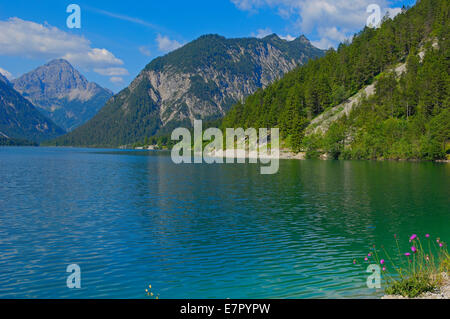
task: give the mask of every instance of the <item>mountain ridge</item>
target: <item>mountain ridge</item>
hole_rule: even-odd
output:
[[[16,140],[25,140],[35,142],[40,142],[44,140],[50,139],[63,134],[64,131],[38,111],[35,107],[10,85],[0,80],[0,135],[2,139],[2,144]]]
[[[12,81],[15,90],[19,92],[34,105],[45,115],[67,131],[71,131],[76,127],[84,123],[95,115],[113,94],[110,90],[103,88],[94,82],[90,82],[66,60],[62,59],[55,59],[27,73]]]
[[[253,38],[243,38],[229,39],[216,34],[204,35],[176,50],[155,59],[148,63],[129,86],[114,96],[97,115],[84,125],[54,142],[66,145],[118,145],[129,144],[160,133],[167,132],[175,126],[190,126],[194,119],[212,119],[222,117],[235,102],[242,100],[248,95],[280,78],[289,71],[309,60],[323,55],[325,51],[315,48],[304,36],[292,41],[283,40],[274,34],[263,39]]]
[[[1,72],[0,74],[0,82],[2,82],[6,84],[11,85],[10,81],[5,77],[7,76],[4,76]]]

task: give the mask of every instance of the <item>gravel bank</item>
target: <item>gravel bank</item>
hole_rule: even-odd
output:
[[[410,298],[397,295],[386,295],[381,298],[384,299],[450,299],[450,279],[448,275],[449,274],[443,273],[442,275],[444,279],[443,285],[435,291],[433,292],[428,292],[419,296],[415,298]]]

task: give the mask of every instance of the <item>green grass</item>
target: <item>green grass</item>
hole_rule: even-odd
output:
[[[446,258],[442,261],[440,267],[440,271],[443,272],[450,273],[450,255],[447,254]]]
[[[424,293],[434,291],[438,287],[439,283],[438,279],[433,279],[432,276],[429,276],[421,274],[418,274],[413,276],[404,278],[400,280],[391,282],[389,286],[385,289],[385,293],[389,295],[400,295],[411,298],[417,297]]]
[[[433,292],[443,284],[443,273],[449,274],[450,268],[450,256],[448,252],[446,243],[437,238],[433,240],[427,233],[422,239],[414,233],[409,239],[409,249],[405,250],[401,249],[397,236],[395,236],[395,240],[397,248],[393,259],[385,248],[378,249],[374,247],[364,259],[364,263],[369,264],[379,264],[382,268],[382,278],[384,282],[385,292],[388,295],[399,295],[410,298],[415,298],[427,292]],[[354,260],[355,265],[358,260]]]

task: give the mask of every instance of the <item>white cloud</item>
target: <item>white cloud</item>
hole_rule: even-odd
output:
[[[105,49],[93,48],[95,49],[90,49],[84,52],[80,52],[68,53],[63,56],[63,58],[69,61],[73,64],[78,65],[89,68],[98,67],[106,67],[119,65],[123,65],[123,61],[115,57],[112,53]]]
[[[166,53],[174,50],[177,49],[183,45],[179,42],[178,41],[169,39],[167,36],[163,36],[160,34],[159,33],[156,39],[158,46],[159,51]]]
[[[270,28],[266,28],[264,29],[258,29],[256,33],[252,33],[251,36],[258,38],[263,38],[274,33],[272,31]]]
[[[389,15],[390,18],[393,18],[402,12],[402,8],[388,8],[386,11]]]
[[[142,54],[146,56],[151,56],[151,52],[147,46],[141,46],[140,45],[139,50],[141,53]]]
[[[260,38],[260,39],[272,34],[274,34],[274,32],[268,27],[263,29],[258,29],[256,33],[254,32],[251,33],[252,38],[253,37]],[[278,35],[280,38],[288,41],[292,41],[295,40],[295,37],[294,37],[289,34],[285,36],[282,36]]]
[[[83,37],[68,33],[47,24],[40,24],[30,21],[26,21],[15,17],[5,21],[0,21],[0,55],[21,56],[27,58],[49,59],[60,58],[66,59],[76,66],[89,69],[96,68],[105,68],[123,65],[123,61],[114,56],[108,49],[92,48],[90,41]]]
[[[141,25],[155,30],[160,30],[160,32],[164,32],[162,31],[165,29],[160,26],[148,22],[139,18],[134,17],[115,13],[90,7],[87,7],[88,10],[101,14],[106,16],[124,21],[126,21]]]
[[[8,71],[0,67],[0,74],[1,74],[7,78],[8,80],[12,80],[13,78],[12,74]]]
[[[124,82],[122,81],[124,81],[122,77],[111,77],[110,79],[110,83],[111,82],[115,84],[119,84]]]
[[[290,34],[285,35],[287,36],[279,36],[280,38],[285,40],[288,41],[292,41],[296,39],[295,37],[290,35]]]
[[[95,68],[94,71],[99,74],[101,75],[108,76],[122,76],[129,75],[129,73],[127,69],[118,67],[112,67],[110,68]]]
[[[328,47],[330,44],[334,46],[344,39],[350,38],[356,32],[363,28],[370,13],[366,12],[368,5],[374,3],[374,0],[231,0],[239,9],[247,11],[254,12],[261,8],[270,8],[276,10],[277,14],[290,22],[290,31],[295,34],[308,34],[313,33],[317,30],[317,39],[314,43],[319,44],[323,47]],[[376,2],[382,9],[382,15],[389,11],[391,19],[402,10],[399,8],[389,8],[389,4],[388,0],[377,0]],[[321,32],[319,28],[323,29]]]
[[[352,38],[352,36],[349,36],[344,32],[335,27],[327,27],[325,28],[319,28],[317,31],[320,37],[320,40],[316,41],[312,41],[312,44],[317,47],[321,49],[328,49],[332,47],[337,43],[341,43],[345,41],[350,41]]]
[[[231,0],[238,8],[242,10],[249,11],[254,10],[266,4],[266,2],[270,2],[272,1],[258,0]]]
[[[58,29],[58,28],[27,21],[17,18],[11,18],[6,21],[0,21],[0,54],[5,55],[21,55],[31,57],[63,56],[67,52],[81,52],[90,47],[89,41],[83,37],[71,35]]]

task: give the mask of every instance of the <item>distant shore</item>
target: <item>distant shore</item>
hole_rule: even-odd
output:
[[[307,159],[306,152],[298,152],[300,153],[293,152],[288,149],[280,149],[279,159],[286,159],[305,160]],[[207,153],[207,156],[212,157],[221,157],[226,158],[233,157],[233,152],[217,151],[213,153]],[[395,160],[391,159],[374,159],[374,161],[395,161],[400,162],[404,161],[409,162],[428,162],[427,160],[411,159],[399,159]],[[135,150],[152,150],[159,151],[157,150],[166,151],[170,151],[170,149],[159,149],[155,144],[150,146],[138,147],[131,148]],[[259,156],[254,152],[250,153],[246,150],[245,155],[243,154],[236,157],[243,158],[255,158]],[[444,163],[450,163],[450,159],[442,159],[438,160],[431,161],[429,162]],[[331,160],[327,154],[323,154],[317,158],[323,160]],[[130,148],[122,145],[119,149],[130,149]],[[272,156],[264,155],[263,158],[275,158]]]
[[[166,152],[171,150],[168,148],[160,148],[156,145],[146,146],[134,147],[130,145],[115,146],[105,146],[101,147],[95,146],[57,146],[43,145],[39,147],[74,148],[103,148],[107,149],[128,150],[137,150],[166,151]],[[450,159],[429,160],[417,159],[384,159],[381,158],[377,159],[362,159],[368,161],[382,161],[405,162],[423,162],[446,163],[450,163]],[[288,149],[280,149],[279,159],[287,159],[304,160],[308,159],[305,152],[301,152],[297,153],[293,152]],[[331,160],[327,154],[322,154],[316,159],[325,160]],[[251,158],[255,158],[257,155],[249,155],[247,151],[244,156],[239,156],[237,157]],[[221,157],[221,156],[212,154],[207,154],[207,156],[214,157]],[[265,155],[264,158],[274,158],[273,156],[269,156]],[[223,155],[222,157],[226,158],[231,156]],[[6,147],[10,145],[0,145],[1,148],[3,146]]]

